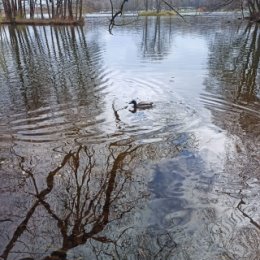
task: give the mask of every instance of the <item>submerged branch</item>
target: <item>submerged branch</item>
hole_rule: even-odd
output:
[[[260,229],[260,224],[259,224],[244,211],[241,209],[241,205],[246,204],[242,198],[237,206],[237,209],[241,212],[243,216],[249,219],[250,223],[254,225],[256,228]]]

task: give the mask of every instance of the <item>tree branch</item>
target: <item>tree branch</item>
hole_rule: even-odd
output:
[[[129,0],[123,0],[123,2],[122,2],[120,7],[118,11],[114,13],[114,9],[113,2],[114,1],[110,0],[111,10],[112,18],[111,16],[109,27],[109,33],[112,34],[112,30],[115,25],[115,20],[117,16],[122,15],[125,3]]]
[[[176,8],[175,8],[170,4],[164,0],[162,0],[162,2],[175,12],[176,12],[178,16],[179,16],[186,22],[185,18],[178,12]]]
[[[233,0],[226,0],[224,3],[218,4],[212,7],[211,10],[212,11],[219,9],[228,5],[232,3],[233,2],[235,1]]]

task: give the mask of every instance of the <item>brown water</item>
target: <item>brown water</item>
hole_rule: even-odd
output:
[[[227,259],[260,260],[260,254],[260,148],[260,99],[259,84],[260,29],[232,17],[230,21],[223,16],[188,17],[186,23],[176,18],[143,18],[121,27],[116,27],[112,36],[108,32],[108,22],[106,18],[87,18],[85,27],[10,27],[4,26],[0,28],[0,173],[0,259],[16,260],[28,257],[32,259],[91,259],[135,259],[212,260]],[[133,112],[129,103],[132,99],[154,101],[154,108]]]

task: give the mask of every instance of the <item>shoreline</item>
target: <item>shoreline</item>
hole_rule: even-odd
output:
[[[5,20],[3,17],[2,21],[0,18],[0,25],[68,25],[79,26],[84,25],[84,19],[80,19],[76,20],[72,19],[73,20],[55,19],[42,19],[38,18],[34,19],[26,18],[15,18],[15,19],[11,21],[9,20]]]

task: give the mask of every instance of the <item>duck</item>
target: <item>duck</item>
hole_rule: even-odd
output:
[[[137,103],[136,100],[131,100],[133,101],[129,102],[129,104],[133,104],[133,108],[136,110],[137,109],[148,109],[153,107],[153,102],[149,102],[143,101]]]

